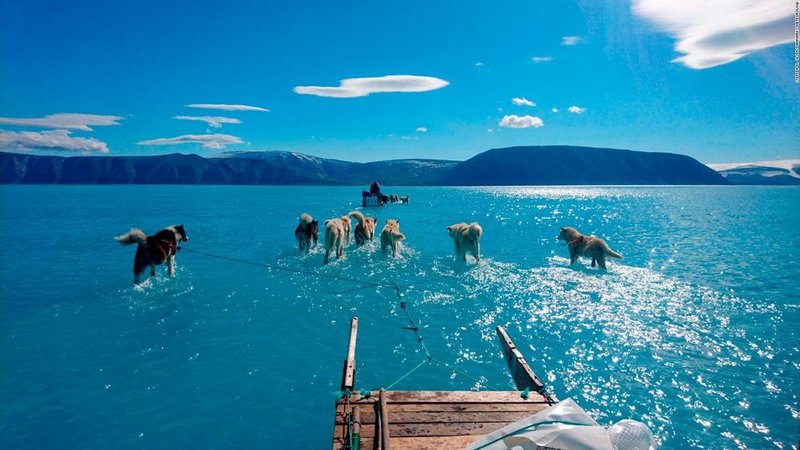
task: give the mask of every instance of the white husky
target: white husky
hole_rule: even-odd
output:
[[[460,259],[465,262],[467,253],[471,253],[479,263],[480,259],[480,239],[482,235],[482,229],[476,221],[471,224],[459,223],[447,227],[447,231],[454,242],[456,255]]]

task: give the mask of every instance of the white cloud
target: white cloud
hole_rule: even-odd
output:
[[[560,111],[559,109],[554,107],[553,109],[552,107],[551,111],[554,113],[558,113]]]
[[[425,127],[417,127],[415,131],[422,133],[427,133],[428,131],[429,130]]]
[[[566,46],[571,46],[576,45],[582,42],[582,39],[578,36],[563,36],[562,39],[561,45]]]
[[[95,152],[106,153],[109,151],[106,143],[93,138],[88,138],[72,137],[70,130],[57,130],[37,132],[32,132],[28,131],[18,132],[0,130],[0,149],[9,151],[44,150],[68,151],[85,152]]]
[[[185,107],[205,109],[213,109],[227,111],[251,111],[268,112],[271,110],[261,107],[247,105],[233,104],[189,104]]]
[[[512,98],[512,102],[514,105],[521,106],[526,106],[533,107],[537,105],[533,102],[525,98],[515,97],[516,98]]]
[[[241,122],[239,119],[233,118],[213,116],[175,116],[174,119],[182,120],[195,121],[201,121],[206,123],[213,128],[221,128],[223,124],[240,124]]]
[[[483,67],[486,65],[482,62],[476,62],[475,65],[477,67]]]
[[[545,56],[534,56],[533,58],[532,56],[532,61],[536,63],[549,62],[553,60],[553,57]]]
[[[214,149],[220,149],[224,148],[228,145],[245,143],[239,137],[225,134],[206,134],[204,135],[183,135],[171,138],[160,138],[138,142],[138,145],[166,145],[189,144],[202,144],[203,148]]]
[[[585,108],[573,105],[567,108],[567,110],[571,113],[578,114],[582,114],[586,112],[588,110]]]
[[[499,124],[501,127],[514,128],[526,128],[531,127],[538,128],[543,126],[543,122],[541,118],[533,116],[527,115],[522,116],[512,115],[507,115],[502,118]]]
[[[346,98],[361,97],[376,93],[401,92],[424,92],[439,89],[447,86],[449,82],[435,77],[406,75],[388,75],[380,77],[354,78],[341,80],[340,85],[336,87],[314,86],[298,86],[293,89],[298,94],[314,95],[323,97]]]
[[[59,113],[49,115],[39,118],[14,118],[0,117],[0,124],[23,126],[32,126],[37,127],[89,131],[94,131],[89,126],[102,126],[119,125],[119,121],[124,117],[109,115],[81,114],[82,113]]]
[[[792,42],[794,35],[794,2],[786,0],[634,0],[632,5],[633,13],[651,22],[660,30],[670,34],[676,38],[675,50],[683,55],[672,60],[692,69],[704,69],[728,63],[739,59],[753,52],[776,45]]]

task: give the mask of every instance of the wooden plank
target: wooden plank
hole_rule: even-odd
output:
[[[466,423],[408,424],[400,424],[390,423],[390,433],[393,440],[402,437],[423,437],[428,436],[436,437],[476,435],[484,435],[497,430],[509,424],[506,423],[497,423],[495,422],[483,423],[464,422]],[[375,425],[365,424],[362,427],[362,433],[366,435],[372,435],[375,431]]]
[[[417,403],[394,403],[390,402],[393,414],[396,412],[500,412],[520,412],[531,411],[538,412],[543,407],[547,406],[544,402],[506,403],[436,403],[429,402]],[[337,412],[344,413],[344,404],[340,403],[337,406]],[[366,402],[364,403],[353,403],[353,405],[370,405],[371,403]]]
[[[358,318],[354,316],[351,320],[347,356],[344,362],[341,390],[345,390],[348,389],[352,391],[355,384],[355,356],[357,336],[358,326]]]
[[[340,413],[338,406],[335,418],[333,433],[333,449],[335,450],[339,449],[343,447],[345,443],[346,429],[346,422]]]
[[[541,403],[530,402],[528,403],[391,403],[393,414],[396,412],[493,412],[528,412],[532,411],[537,412],[548,405]]]
[[[510,338],[505,330],[502,326],[497,326],[496,331],[502,347],[504,356],[506,360],[513,379],[518,389],[523,390],[527,388],[533,391],[540,391],[544,389],[544,385],[538,377],[533,372],[526,360]]]
[[[379,396],[380,406],[381,444],[381,448],[384,450],[391,450],[390,440],[391,432],[389,418],[389,411],[387,406],[386,391],[381,387]]]
[[[519,392],[515,391],[482,391],[478,392],[474,391],[386,391],[386,395],[388,403],[424,403],[428,402],[447,403],[533,403],[546,402],[546,400],[542,395],[532,392],[530,397],[526,400],[521,397]]]
[[[365,450],[372,450],[375,444],[375,442],[370,435],[370,437],[362,437],[360,443],[360,449]],[[346,442],[342,439],[334,439],[332,449],[337,450],[347,449]]]
[[[470,435],[466,436],[458,436],[436,437],[427,436],[425,437],[397,437],[393,438],[393,445],[396,450],[429,450],[452,449],[463,449],[483,436],[481,435]]]
[[[391,420],[392,424],[436,423],[477,422],[494,422],[508,424],[524,418],[543,410],[548,406],[540,403],[538,408],[534,410],[503,412],[397,412],[392,406]],[[361,416],[361,424],[375,424],[376,415],[371,412],[364,412]]]

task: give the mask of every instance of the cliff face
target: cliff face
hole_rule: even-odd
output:
[[[156,156],[69,157],[0,153],[0,183],[47,184],[339,184],[363,185],[376,180],[386,185],[549,185],[614,184],[729,184],[724,178],[708,167],[687,156],[667,153],[649,153],[624,150],[561,146],[515,147],[489,150],[463,162],[419,159],[398,160],[358,163],[321,158],[292,152],[253,152],[227,153],[208,158],[192,155],[173,154]]]
[[[443,177],[442,184],[459,185],[608,185],[717,184],[729,183],[713,170],[688,156],[668,153],[653,153],[611,149],[563,146],[539,146],[535,147],[514,147],[489,150],[461,163]]]

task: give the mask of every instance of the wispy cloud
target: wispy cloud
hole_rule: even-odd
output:
[[[185,107],[205,109],[211,109],[227,111],[251,111],[268,112],[271,110],[261,107],[247,105],[235,104],[189,104]]]
[[[574,105],[569,107],[568,108],[567,110],[571,113],[578,114],[582,114],[586,112],[588,110],[585,108]]]
[[[49,128],[89,131],[93,131],[91,126],[104,126],[119,125],[119,121],[123,119],[123,117],[111,115],[103,115],[72,113],[57,113],[38,118],[14,118],[0,117],[0,124]]]
[[[632,4],[633,13],[653,23],[658,29],[674,36],[677,40],[675,50],[683,55],[672,60],[692,69],[703,69],[713,67],[735,61],[753,52],[776,45],[792,42],[794,37],[794,2],[787,0],[634,0]]]
[[[220,149],[224,148],[228,145],[245,143],[239,137],[225,134],[206,134],[202,135],[185,135],[169,138],[161,138],[143,141],[136,143],[139,145],[166,145],[189,144],[202,144],[203,148],[214,149]]]
[[[346,98],[361,97],[376,93],[403,92],[424,92],[439,89],[447,86],[449,82],[435,77],[407,75],[389,75],[380,77],[354,78],[341,80],[340,85],[336,87],[314,86],[296,86],[293,91],[299,94],[314,95],[323,97]]]
[[[234,118],[211,116],[175,116],[174,119],[182,120],[206,122],[210,126],[213,128],[221,128],[223,124],[239,124],[242,122],[238,119]]]
[[[582,41],[581,37],[577,36],[563,36],[562,39],[561,45],[566,46],[573,46],[578,44],[582,42]]]
[[[514,128],[527,128],[531,127],[538,128],[543,126],[543,122],[541,118],[533,116],[527,115],[522,116],[512,115],[507,115],[502,118],[499,124],[501,127]]]
[[[427,133],[428,131],[429,130],[425,127],[419,127],[414,131],[422,133]]]
[[[559,109],[554,107],[555,108],[551,108],[551,112],[556,113],[558,113],[560,110]]]
[[[512,102],[514,105],[521,106],[527,106],[532,107],[536,106],[536,104],[528,99],[519,97],[514,97],[516,98],[512,98]]]
[[[93,138],[88,138],[72,137],[70,130],[57,130],[37,132],[25,131],[19,132],[0,130],[0,150],[13,151],[46,150],[78,152],[94,152],[107,153],[109,150],[106,143]]]
[[[477,67],[483,67],[486,65],[482,62],[476,62],[474,65]]]
[[[535,56],[531,58],[533,62],[538,63],[549,62],[553,60],[553,57],[547,56]]]

